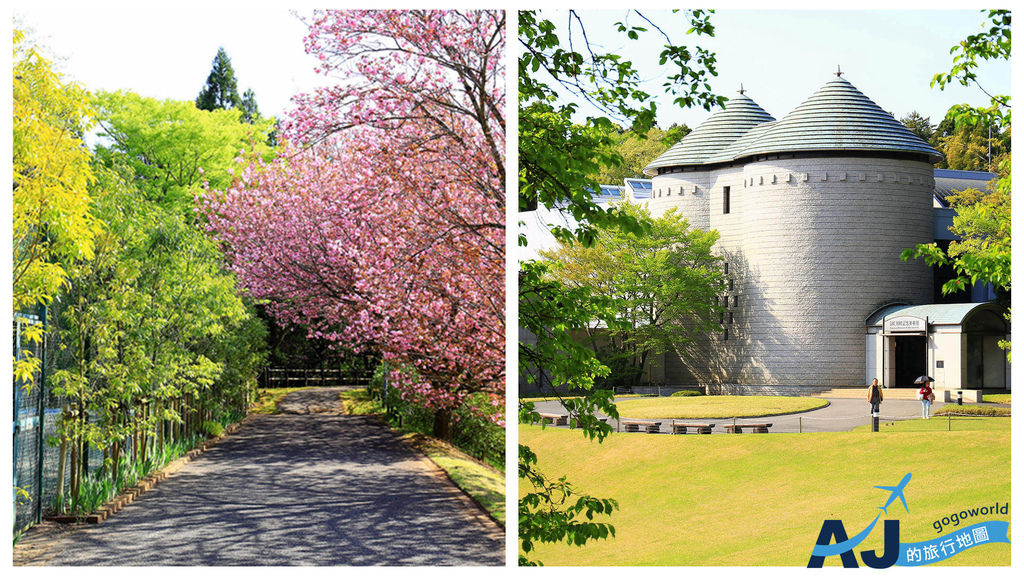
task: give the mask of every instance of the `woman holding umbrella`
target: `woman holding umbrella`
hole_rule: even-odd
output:
[[[922,384],[922,386],[918,393],[918,397],[922,402],[922,419],[930,419],[930,406],[934,399],[934,393],[930,386],[930,382],[934,380],[927,376],[920,376],[915,382],[915,384]]]

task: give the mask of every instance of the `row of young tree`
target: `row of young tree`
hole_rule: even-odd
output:
[[[15,310],[46,304],[54,321],[46,339],[59,344],[60,370],[50,376],[50,392],[68,400],[59,422],[62,468],[68,466],[74,505],[78,501],[87,448],[105,451],[105,472],[116,480],[124,463],[159,449],[165,443],[208,427],[229,412],[244,410],[252,395],[255,375],[265,356],[266,330],[253,307],[254,298],[279,325],[296,327],[334,349],[379,356],[389,368],[389,383],[407,399],[434,412],[434,434],[450,440],[453,411],[461,407],[487,406],[477,412],[504,427],[505,301],[505,150],[504,11],[316,11],[308,21],[307,51],[320,59],[320,71],[339,82],[298,97],[277,141],[274,119],[264,119],[216,83],[230,79],[219,54],[207,85],[195,102],[158,101],[125,92],[92,94],[62,79],[20,32],[15,32]],[[17,385],[31,386],[40,359],[24,357],[15,361]],[[82,142],[95,122],[99,132],[94,151]],[[209,99],[227,108],[202,109]]]
[[[204,181],[229,186],[235,156],[242,148],[269,155],[265,143],[272,121],[240,122],[240,110],[200,110],[191,102],[159,101],[128,92],[89,94],[83,87],[62,78],[22,31],[14,30],[13,270],[13,308],[25,311],[46,306],[48,329],[28,336],[47,345],[46,394],[62,399],[63,408],[56,420],[59,453],[57,506],[79,510],[90,449],[104,453],[102,473],[114,487],[122,484],[124,471],[180,440],[209,432],[230,418],[242,415],[253,397],[256,373],[265,356],[265,326],[256,316],[252,302],[240,296],[217,242],[200,228],[193,197]],[[41,357],[15,358],[15,385],[28,387],[37,384]],[[70,495],[62,494],[66,479],[70,479]],[[97,140],[91,149],[83,140],[88,136]]]

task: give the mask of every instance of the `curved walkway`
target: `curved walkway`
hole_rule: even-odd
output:
[[[15,548],[15,564],[58,565],[504,565],[504,531],[480,511],[440,470],[375,418],[339,414],[338,389],[323,389],[290,394],[282,407],[292,413],[251,417],[235,432],[102,524],[66,530],[51,529],[48,540],[45,528],[35,539],[31,530]],[[37,551],[33,558],[19,557],[19,547]]]
[[[871,424],[870,409],[869,403],[862,399],[828,398],[830,404],[826,407],[799,413],[765,417],[735,418],[736,423],[771,422],[770,433],[821,432],[831,432],[848,431],[860,426]],[[886,400],[880,406],[880,425],[888,421],[921,418],[921,402],[917,400]],[[676,419],[685,422],[716,423],[713,433],[727,433],[723,425],[733,423],[734,418],[715,418],[713,419]],[[543,401],[534,403],[538,412],[549,413],[568,414],[558,401]],[[671,419],[650,419],[628,418],[626,420],[657,420],[661,422],[662,433],[671,433]],[[618,431],[618,422],[614,419],[609,419],[609,424]],[[932,406],[933,412],[945,403],[935,402]],[[630,401],[624,398],[621,402]]]

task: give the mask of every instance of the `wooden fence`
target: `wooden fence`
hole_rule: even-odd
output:
[[[296,387],[309,386],[368,386],[373,378],[369,375],[353,374],[337,368],[265,368],[260,377],[260,386],[266,388]]]

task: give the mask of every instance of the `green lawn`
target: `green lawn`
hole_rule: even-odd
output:
[[[710,396],[641,398],[616,404],[621,417],[628,418],[652,418],[657,419],[678,418],[682,419],[744,417],[757,417],[805,411],[826,406],[828,402],[823,398],[771,396]]]
[[[842,519],[850,536],[869,525],[890,493],[872,487],[895,484],[908,472],[914,474],[905,491],[910,514],[897,502],[889,508],[888,518],[900,520],[901,542],[923,541],[938,536],[931,523],[968,507],[1010,501],[1010,423],[1008,418],[954,418],[952,432],[945,432],[946,418],[900,422],[883,433],[830,433],[743,435],[666,435],[611,434],[602,445],[585,440],[578,431],[520,425],[520,441],[537,452],[541,469],[555,477],[565,475],[584,494],[617,499],[620,507],[610,518],[618,536],[579,548],[562,543],[539,545],[534,557],[548,565],[644,565],[805,566],[824,519]],[[1010,545],[988,544],[953,557],[941,565],[1009,565]],[[856,550],[883,549],[882,531],[879,526]],[[825,566],[841,566],[837,557],[830,557]]]
[[[1004,394],[983,394],[982,399],[983,402],[992,403],[998,403],[1011,404],[1011,394],[1006,393]]]

